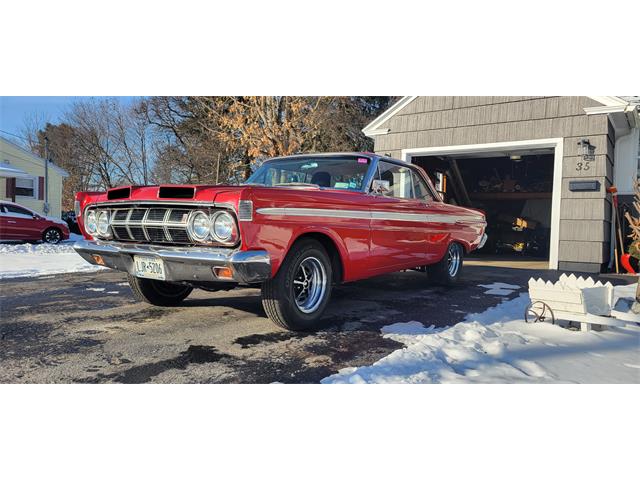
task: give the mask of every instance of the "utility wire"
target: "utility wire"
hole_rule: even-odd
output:
[[[26,141],[28,141],[30,140],[26,138],[16,134],[6,131],[0,129],[0,132],[6,134],[13,136],[17,138],[19,138]]]

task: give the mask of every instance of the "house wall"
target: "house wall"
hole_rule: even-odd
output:
[[[33,155],[12,143],[0,138],[0,163],[7,163],[35,177],[36,190],[38,186],[38,177],[45,177],[45,169],[44,160]],[[54,167],[50,166],[49,171],[49,205],[50,209],[47,215],[52,217],[61,218],[62,188],[63,175]],[[17,204],[22,205],[44,215],[44,200],[38,200],[38,196],[36,191],[35,198],[16,196],[15,200]],[[0,198],[6,200],[12,200],[6,196],[6,178],[0,177]]]
[[[401,159],[402,149],[491,143],[553,138],[564,138],[559,237],[559,268],[586,271],[599,271],[609,258],[611,204],[605,189],[612,184],[615,136],[606,114],[586,116],[583,108],[602,105],[589,97],[444,97],[418,97],[378,128],[389,129],[389,133],[375,136],[375,152]],[[569,185],[570,180],[597,180],[601,183],[599,192],[570,192]],[[596,148],[596,157],[585,170],[578,142],[587,138]]]

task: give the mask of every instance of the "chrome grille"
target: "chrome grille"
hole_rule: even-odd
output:
[[[185,223],[191,210],[183,209],[171,209],[168,218],[167,222],[176,223]]]
[[[151,208],[153,209],[149,209],[147,216],[147,221],[152,222],[159,222],[163,221],[168,210],[169,209],[155,208]]]
[[[130,239],[137,241],[146,241],[146,236],[142,227],[132,226],[131,225],[128,229],[130,233]],[[122,240],[127,239],[125,238],[121,238]]]
[[[116,210],[114,214],[114,220],[126,220],[128,215],[129,210],[123,209],[119,210]]]
[[[128,231],[126,227],[124,226],[113,226],[113,230],[116,237],[120,239],[130,239],[130,236]]]
[[[90,208],[95,209],[108,209],[110,213],[113,240],[118,241],[163,244],[196,244],[190,237],[187,230],[188,219],[192,211],[199,210],[210,214],[221,209],[211,205],[194,205],[180,204],[176,205],[152,202],[146,203],[142,202],[133,204],[123,202],[116,205],[95,205]]]
[[[146,227],[146,231],[149,238],[149,241],[154,242],[165,242],[170,241],[165,234],[163,227]]]
[[[156,243],[193,243],[187,233],[187,220],[192,209],[184,208],[172,208],[168,206],[154,206],[149,208],[137,207],[118,207],[111,210],[111,225],[115,240]]]
[[[173,228],[169,228],[168,230],[173,242],[178,243],[189,243],[189,238],[187,232],[184,230]]]
[[[128,219],[130,222],[135,221],[142,221],[144,217],[147,210],[148,209],[134,209],[130,212],[129,219]]]

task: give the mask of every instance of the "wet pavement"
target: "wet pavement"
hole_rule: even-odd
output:
[[[123,273],[109,271],[0,281],[0,382],[7,383],[272,383],[314,383],[344,367],[371,364],[402,345],[381,336],[380,327],[396,322],[419,321],[426,325],[446,326],[462,321],[467,313],[480,312],[524,291],[527,280],[532,275],[555,281],[561,272],[470,265],[465,267],[463,282],[452,289],[429,284],[426,274],[413,271],[401,272],[336,287],[326,316],[328,321],[320,331],[309,333],[287,332],[273,325],[263,312],[259,289],[237,289],[221,292],[194,291],[180,307],[156,307],[134,301]],[[524,288],[505,297],[489,295],[479,285],[493,282],[515,284]],[[615,283],[626,283],[630,280],[608,277]]]

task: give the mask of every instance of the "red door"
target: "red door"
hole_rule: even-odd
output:
[[[16,205],[10,204],[4,204],[3,218],[6,219],[5,226],[6,224],[7,239],[24,240],[37,240],[41,239],[42,231],[41,221],[35,215],[32,211]]]
[[[10,217],[7,214],[4,204],[0,204],[0,240],[13,240],[17,239],[15,230],[16,220]]]
[[[376,197],[373,201],[371,207],[371,265],[373,269],[381,271],[392,271],[403,268],[415,267],[426,263],[427,237],[423,220],[424,204],[411,199]]]
[[[416,180],[411,168],[406,167],[380,160],[378,168],[378,179],[382,181],[387,191],[382,195],[372,196],[371,207],[371,268],[378,272],[389,271],[420,266],[426,264],[429,251],[429,242],[432,226],[429,222],[428,212],[429,198],[420,194],[419,186],[413,184]]]

